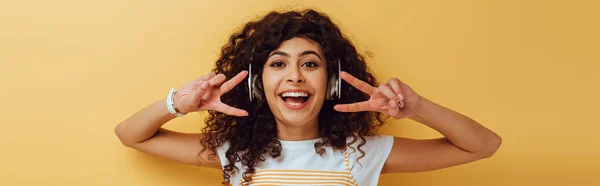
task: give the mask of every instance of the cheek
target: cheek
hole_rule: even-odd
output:
[[[273,95],[277,85],[277,78],[272,78],[274,77],[273,74],[266,72],[262,74],[264,75],[263,76],[262,83],[264,92],[266,97],[268,98],[272,96]],[[269,77],[270,78],[265,78],[265,77]]]
[[[327,84],[328,80],[329,80],[327,76],[326,77],[326,72],[320,72],[322,73],[315,74],[313,81],[314,83],[315,81],[314,88],[322,94],[326,92]]]

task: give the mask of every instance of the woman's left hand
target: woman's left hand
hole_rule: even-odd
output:
[[[374,87],[363,81],[354,77],[346,72],[341,72],[340,77],[354,87],[370,96],[370,99],[366,101],[348,104],[338,104],[334,106],[334,109],[340,112],[351,112],[374,111],[389,115],[394,118],[398,119],[410,117],[416,114],[418,110],[418,106],[421,100],[421,97],[407,85],[403,83],[397,78],[393,78],[378,87]]]

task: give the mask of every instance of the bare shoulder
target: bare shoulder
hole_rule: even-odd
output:
[[[161,128],[157,132],[153,137],[145,141],[133,144],[128,144],[127,146],[143,152],[174,161],[185,164],[212,168],[221,169],[221,164],[217,153],[210,149],[207,149],[201,153],[200,153],[203,148],[200,142],[205,135],[201,133],[183,133]]]

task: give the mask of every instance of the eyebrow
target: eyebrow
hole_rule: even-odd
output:
[[[312,54],[316,55],[320,60],[322,60],[321,56],[316,53],[317,52],[310,50],[308,50],[303,52],[298,56],[303,56],[307,55]],[[271,54],[270,54],[268,58],[269,58],[275,55],[281,55],[286,57],[290,57],[290,54],[280,51],[275,51]]]

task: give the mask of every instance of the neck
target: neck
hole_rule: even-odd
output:
[[[282,121],[276,120],[278,133],[278,139],[286,141],[293,141],[306,140],[315,139],[319,137],[318,132],[318,117],[316,117],[305,123],[287,123]]]

